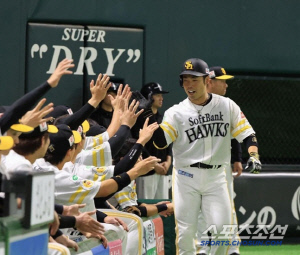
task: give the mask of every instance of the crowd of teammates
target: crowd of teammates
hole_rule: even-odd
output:
[[[111,85],[108,76],[99,74],[96,81],[91,81],[90,85],[91,97],[85,105],[74,113],[70,108],[63,105],[55,106],[51,103],[45,105],[46,99],[41,99],[50,89],[56,87],[63,75],[72,74],[70,69],[74,67],[73,61],[66,59],[59,63],[56,69],[46,82],[22,97],[8,107],[1,107],[2,114],[0,120],[1,135],[0,140],[0,150],[1,162],[0,167],[2,178],[10,179],[17,171],[55,171],[55,219],[49,228],[49,247],[55,250],[55,244],[61,245],[78,250],[77,242],[92,237],[100,238],[106,248],[107,240],[105,235],[109,229],[115,231],[122,242],[122,254],[142,254],[142,247],[143,237],[136,235],[136,229],[142,228],[140,216],[129,210],[120,211],[110,206],[107,200],[118,192],[131,185],[137,177],[148,174],[161,160],[152,156],[138,160],[146,143],[150,140],[153,133],[158,127],[157,123],[148,124],[148,120],[146,120],[133,147],[113,166],[113,159],[117,156],[130,134],[130,130],[143,110],[138,110],[139,103],[135,100],[130,101],[132,93],[128,85],[120,85],[114,96],[107,93]],[[94,123],[91,127],[87,120],[107,95],[114,109],[110,123],[107,129]],[[164,216],[172,215],[173,211],[172,203],[168,201],[153,205],[147,205],[146,216],[160,213]],[[96,210],[93,198],[100,198],[101,209]],[[23,203],[20,199],[17,203]]]
[[[107,245],[106,234],[108,230],[114,230],[122,241],[122,254],[134,255],[142,253],[142,231],[141,218],[158,214],[167,217],[175,212],[177,254],[195,254],[195,241],[198,224],[198,254],[210,254],[214,255],[239,254],[238,249],[228,251],[227,247],[204,247],[200,245],[203,231],[212,224],[216,224],[218,231],[223,224],[238,224],[231,221],[232,216],[236,221],[233,199],[232,171],[240,175],[242,171],[239,142],[244,142],[250,155],[247,167],[251,172],[258,173],[261,167],[258,155],[258,148],[254,130],[237,105],[232,100],[221,97],[226,94],[226,80],[234,77],[226,74],[225,69],[221,67],[208,68],[207,64],[201,59],[190,59],[185,61],[180,77],[180,83],[188,98],[179,104],[172,107],[162,116],[157,110],[162,106],[163,94],[167,94],[158,83],[153,82],[145,85],[140,92],[131,92],[129,85],[110,83],[107,75],[99,74],[96,81],[90,81],[91,99],[76,112],[64,105],[55,106],[51,103],[45,105],[46,99],[41,99],[49,90],[56,87],[63,75],[72,74],[73,61],[66,59],[59,63],[54,72],[45,83],[23,96],[10,106],[1,107],[0,130],[0,172],[7,180],[18,171],[53,171],[55,175],[55,220],[49,227],[49,247],[54,250],[55,244],[78,249],[77,242],[92,237],[101,239],[105,248]],[[168,188],[164,178],[171,164],[172,155],[174,164],[173,183],[173,202],[165,201],[152,205],[138,202],[139,192],[142,198],[168,198],[168,192],[159,188]],[[230,139],[233,152],[233,170],[230,166]],[[137,197],[136,180],[140,180]],[[218,234],[213,233],[213,238],[219,238]],[[211,132],[215,127],[217,136]],[[3,208],[1,198],[0,213]],[[219,123],[210,123],[217,119]]]

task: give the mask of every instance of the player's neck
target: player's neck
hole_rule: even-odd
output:
[[[158,110],[157,108],[152,106],[151,108],[153,113],[153,114],[157,114]]]
[[[211,96],[207,93],[206,93],[201,97],[199,98],[192,101],[191,101],[193,104],[200,105],[200,106],[205,105],[208,101],[210,97]]]

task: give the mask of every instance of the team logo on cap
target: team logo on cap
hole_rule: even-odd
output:
[[[50,144],[48,148],[49,151],[52,152],[56,149],[54,147],[53,144]]]
[[[193,65],[191,61],[187,61],[185,64],[185,69],[192,70],[193,70]]]
[[[48,130],[48,127],[46,122],[42,122],[44,123],[39,124],[40,132],[44,132]]]
[[[75,140],[73,135],[68,139],[70,146],[71,147],[73,145]]]
[[[221,68],[222,73],[225,75],[226,75],[226,72],[224,68]]]
[[[215,78],[216,76],[214,71],[210,71],[209,74],[210,79],[211,78]]]

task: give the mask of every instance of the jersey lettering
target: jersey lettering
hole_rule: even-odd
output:
[[[187,130],[185,130],[185,132],[189,140],[189,143],[191,143],[198,139],[205,138],[209,136],[212,137],[220,137],[218,136],[224,137],[227,135],[228,131],[229,123],[224,123],[218,122],[216,123],[212,123],[200,125],[198,125]]]
[[[203,115],[199,114],[198,117],[193,119],[191,116],[189,119],[190,126],[198,125],[199,124],[203,124],[207,122],[214,121],[224,121],[223,118],[224,115],[220,112],[218,113],[220,114],[211,114],[213,115],[206,113],[208,114]]]

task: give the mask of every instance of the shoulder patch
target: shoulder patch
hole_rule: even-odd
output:
[[[94,181],[88,180],[86,179],[81,181],[81,186],[86,190],[91,190],[94,185]]]

